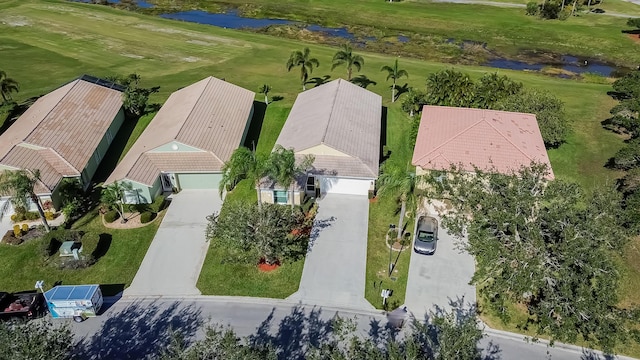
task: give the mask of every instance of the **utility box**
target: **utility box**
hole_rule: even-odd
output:
[[[72,318],[77,322],[81,322],[90,317],[95,317],[99,311],[103,303],[103,297],[99,285],[63,285],[52,288],[44,294],[50,313],[53,318]]]

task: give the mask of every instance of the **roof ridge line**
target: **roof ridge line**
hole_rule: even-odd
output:
[[[338,92],[340,88],[340,82],[344,79],[340,78],[337,81],[336,89],[334,94],[329,115],[329,121],[328,121],[321,138],[321,143],[324,144],[328,130],[333,119],[333,114],[335,106],[338,96]]]
[[[535,160],[525,152],[517,145],[510,140],[498,129],[489,122],[483,117],[483,120],[492,128],[499,134],[508,142],[513,146],[527,158],[531,161]],[[537,123],[537,117],[536,120],[536,125]],[[485,110],[483,110],[483,114]],[[545,150],[546,152],[546,147]]]
[[[433,149],[416,160],[417,163],[434,152],[447,144],[451,142],[478,124],[484,121],[484,116],[483,118],[475,122],[453,136],[451,137],[446,141],[442,143],[435,148]]]
[[[181,132],[185,126],[189,118],[194,111],[195,108],[199,101],[203,96],[205,91],[213,78],[213,76],[209,76],[206,84],[191,108],[191,109],[185,118],[185,120],[178,131],[174,137],[174,141],[179,139],[177,139],[177,137]],[[196,147],[195,146],[188,144],[184,144],[189,146]],[[174,91],[174,93],[172,95],[176,93]],[[183,88],[184,89],[188,87]]]

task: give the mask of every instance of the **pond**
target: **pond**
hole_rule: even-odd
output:
[[[576,74],[584,74],[589,73],[607,77],[615,77],[625,70],[615,66],[594,60],[586,59],[582,59],[572,56],[565,55],[561,57],[560,62],[548,63],[529,63],[522,61],[504,59],[504,58],[493,59],[482,65],[502,69],[539,71],[547,67],[561,69]],[[565,73],[560,75],[568,76]]]

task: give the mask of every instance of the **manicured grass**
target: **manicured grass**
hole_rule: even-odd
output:
[[[126,287],[130,285],[162,219],[158,219],[148,226],[135,229],[120,230],[104,228],[97,211],[93,211],[78,221],[73,229],[100,234],[104,234],[112,240],[105,255],[100,258],[97,263],[86,269],[70,270],[61,270],[45,261],[42,251],[42,241],[35,240],[16,246],[0,244],[0,286],[1,291],[16,291],[32,289],[36,280],[44,280],[48,288],[58,281],[65,285],[80,284],[121,284]]]
[[[523,8],[502,8],[493,6],[407,1],[391,3],[378,0],[327,0],[311,3],[306,0],[286,0],[282,1],[264,0],[229,0],[225,3],[239,8],[250,16],[283,18],[330,26],[351,26],[364,35],[372,36],[393,42],[392,37],[399,34],[414,36],[423,49],[415,49],[408,43],[405,48],[419,53],[422,58],[440,60],[450,58],[452,45],[447,45],[445,39],[452,38],[459,40],[473,40],[487,43],[489,48],[501,53],[514,55],[520,50],[542,50],[565,54],[604,58],[635,67],[640,60],[639,45],[620,31],[628,29],[625,18],[587,14],[564,21],[554,20],[541,20],[535,17],[526,16]],[[220,5],[201,0],[189,4],[198,8],[216,11]],[[167,0],[151,0],[157,4],[166,5],[166,10],[174,8],[175,1]],[[619,1],[615,8],[624,7],[630,9],[636,5],[621,5]],[[402,48],[395,54],[404,55],[406,50]]]
[[[212,295],[246,296],[276,298],[285,298],[298,290],[304,264],[304,259],[289,263],[285,263],[277,269],[269,272],[261,272],[255,264],[224,262],[227,256],[225,250],[217,247],[212,244],[207,253],[206,260],[200,275],[197,286],[203,294]]]

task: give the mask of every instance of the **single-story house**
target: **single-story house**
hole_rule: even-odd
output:
[[[125,203],[151,203],[158,194],[186,189],[218,189],[222,174],[221,170],[224,163],[229,160],[233,151],[244,143],[253,114],[253,103],[256,93],[214,77],[208,77],[172,93],[153,119],[106,181],[105,185],[117,182],[125,182],[131,185],[131,190],[126,191]]]
[[[329,193],[367,195],[374,190],[375,182],[378,176],[381,150],[382,97],[341,78],[328,83],[300,93],[297,98],[276,142],[286,149],[293,149],[298,159],[308,154],[315,156],[313,168],[291,188],[285,188],[267,179],[261,181],[259,188],[262,201],[270,203],[290,203],[292,195],[294,204],[301,204],[305,194],[311,196],[322,196]]]
[[[472,171],[476,168],[510,174],[524,166],[528,166],[533,162],[547,164],[549,173],[548,178],[553,180],[553,173],[535,115],[531,114],[491,110],[437,106],[424,106],[415,145],[412,162],[416,167],[417,176],[432,170],[445,171],[456,165],[467,171]]]
[[[85,75],[41,97],[12,124],[0,137],[0,171],[24,169],[40,171],[40,179],[35,186],[35,191],[43,203],[50,200],[55,208],[59,208],[60,200],[58,186],[63,178],[78,178],[85,190],[90,186],[91,180],[125,118],[123,107],[122,92],[124,88],[111,82]],[[5,196],[0,199],[0,207],[5,216],[13,213],[9,197]]]

